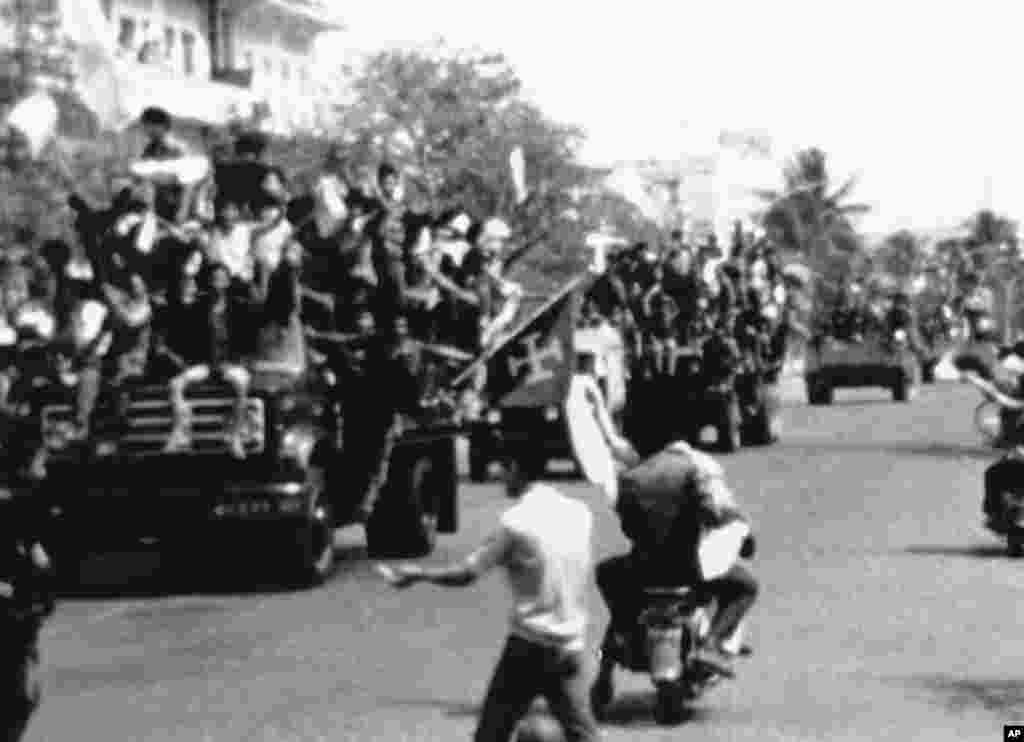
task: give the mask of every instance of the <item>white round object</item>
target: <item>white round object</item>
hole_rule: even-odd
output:
[[[76,340],[80,346],[85,346],[97,339],[103,327],[108,314],[106,306],[98,301],[90,300],[83,303],[77,310],[79,331]]]
[[[578,374],[573,377],[565,404],[565,415],[571,444],[584,477],[593,484],[602,488],[613,502],[617,497],[618,487],[618,472],[614,456],[600,424],[596,405],[605,405],[600,389],[591,376]]]
[[[749,525],[743,521],[737,520],[718,528],[713,529],[704,534],[698,548],[698,559],[703,580],[712,580],[722,576],[737,563],[744,540],[750,533]]]
[[[22,309],[18,314],[15,321],[15,326],[19,328],[32,329],[40,338],[48,340],[54,336],[56,329],[56,321],[52,314],[41,307],[35,306],[29,306]]]

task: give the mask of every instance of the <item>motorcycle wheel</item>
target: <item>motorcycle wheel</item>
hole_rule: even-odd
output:
[[[614,669],[605,667],[606,660],[602,659],[602,666],[595,681],[590,693],[590,701],[593,714],[598,721],[606,721],[608,710],[614,698]]]

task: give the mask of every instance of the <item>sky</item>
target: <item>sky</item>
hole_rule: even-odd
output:
[[[506,53],[519,72],[528,95],[555,118],[583,126],[589,135],[582,156],[592,162],[674,157],[706,150],[720,128],[762,131],[773,136],[780,161],[798,147],[816,145],[827,151],[835,177],[858,176],[856,199],[873,207],[861,226],[872,233],[904,228],[927,230],[954,227],[984,205],[1024,220],[1024,131],[1018,84],[1023,26],[1013,3],[1000,0],[940,3],[911,0],[863,0],[859,2],[635,0],[625,3],[535,0],[496,3],[459,0],[433,0],[423,3],[344,3],[337,1],[349,29],[330,48],[363,51],[419,42],[441,35],[454,46],[477,46]]]

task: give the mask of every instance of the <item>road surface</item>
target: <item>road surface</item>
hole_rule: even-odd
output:
[[[846,392],[828,409],[795,405],[785,411],[786,434],[782,444],[725,457],[728,472],[761,537],[756,570],[764,585],[750,637],[755,650],[736,681],[713,690],[687,725],[670,730],[653,726],[646,678],[619,673],[619,697],[607,728],[607,740],[893,740],[996,740],[1006,722],[1024,719],[1024,630],[1016,613],[1024,592],[1024,564],[1002,557],[997,543],[980,525],[980,476],[992,453],[980,448],[970,424],[976,394],[961,386],[942,383],[910,405],[893,404],[883,392]],[[27,738],[35,742],[158,742],[431,741],[470,740],[478,705],[504,635],[507,598],[499,576],[462,591],[423,586],[396,593],[376,579],[359,550],[359,531],[342,535],[343,567],[329,585],[309,593],[209,591],[198,594],[65,601],[43,637],[45,700]],[[498,487],[465,485],[462,533],[444,539],[436,560],[464,553],[485,535],[504,503]],[[591,488],[570,484],[569,492],[591,503],[598,514],[598,550],[602,557],[625,548],[615,521]],[[90,567],[93,582],[135,571],[134,585],[146,585],[146,558],[121,556]],[[595,592],[595,637],[602,631],[607,616]]]

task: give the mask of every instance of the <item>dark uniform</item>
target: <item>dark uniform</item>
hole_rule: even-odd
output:
[[[0,728],[4,740],[16,741],[22,738],[29,722],[40,701],[41,691],[37,675],[39,661],[38,636],[42,621],[53,612],[54,602],[51,565],[45,551],[30,534],[31,528],[30,518],[13,510],[24,506],[18,500],[8,497],[0,500],[0,635],[2,639],[0,645]]]

